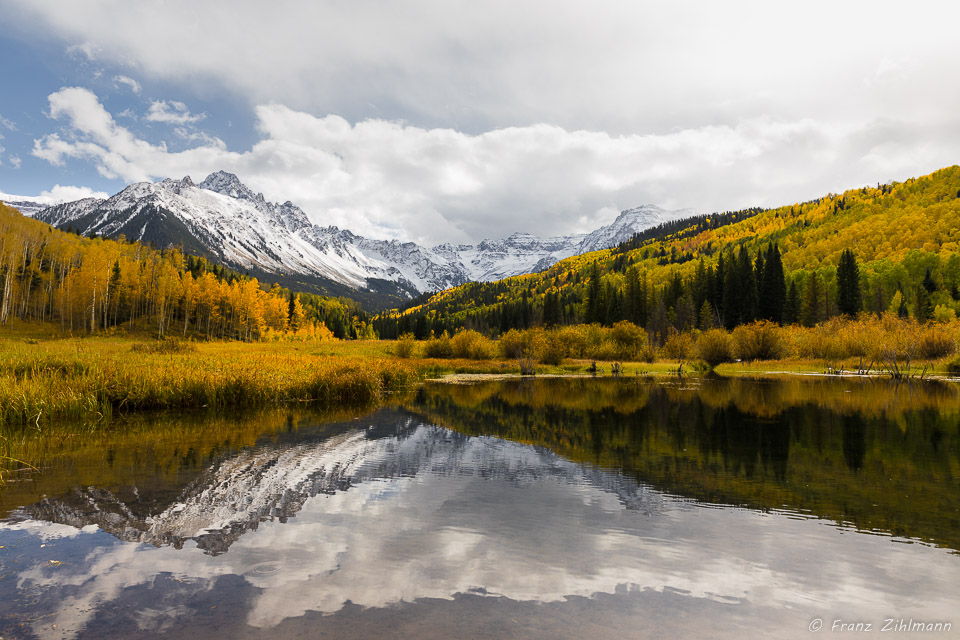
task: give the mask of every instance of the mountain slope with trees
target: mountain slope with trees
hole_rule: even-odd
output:
[[[200,257],[185,255],[178,249],[155,250],[143,244],[84,237],[61,231],[0,204],[0,327],[12,319],[48,322],[68,333],[97,333],[120,327],[150,329],[160,336],[169,335],[251,341],[278,334],[295,334],[301,337],[370,337],[372,333],[366,315],[351,300],[296,293],[275,283],[267,292],[258,281]]]
[[[471,283],[441,292],[419,306],[380,315],[373,321],[380,336],[391,337],[410,332],[421,338],[466,326],[495,336],[510,329],[583,323],[614,324],[625,319],[646,328],[655,341],[662,342],[670,332],[717,327],[729,328],[759,319],[812,326],[837,315],[888,311],[922,320],[954,318],[960,310],[960,167],[954,166],[906,182],[865,187],[773,209],[704,216],[649,231],[614,248],[569,258],[542,272],[488,283]]]

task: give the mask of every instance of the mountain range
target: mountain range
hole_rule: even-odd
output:
[[[545,269],[566,257],[614,246],[643,230],[668,221],[695,215],[691,210],[667,211],[651,204],[622,211],[614,222],[590,233],[542,238],[528,233],[515,233],[501,240],[485,240],[475,245],[440,244],[432,247],[395,240],[368,239],[336,226],[317,226],[293,202],[273,203],[248,188],[233,174],[217,170],[197,185],[189,178],[134,183],[107,199],[89,198],[43,208],[22,206],[21,212],[62,229],[70,229],[81,234],[141,241],[160,247],[181,246],[186,253],[203,256],[263,279],[335,295],[343,295],[374,303],[398,302],[423,292],[441,290],[471,281],[490,281]]]

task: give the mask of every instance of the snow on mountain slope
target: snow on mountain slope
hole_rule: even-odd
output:
[[[577,247],[575,253],[580,254],[612,247],[631,238],[635,234],[668,221],[694,216],[698,213],[691,209],[669,211],[650,204],[622,211],[612,224],[602,227],[586,235]]]
[[[72,227],[80,233],[152,242],[157,246],[182,245],[187,252],[209,253],[232,267],[285,275],[296,274],[325,278],[356,290],[366,290],[373,279],[391,281],[408,290],[425,291],[440,290],[470,281],[488,281],[541,270],[572,255],[615,246],[639,231],[676,218],[692,215],[691,211],[668,211],[649,205],[625,211],[612,224],[587,234],[542,238],[526,233],[516,233],[502,240],[485,240],[476,245],[440,245],[430,248],[410,242],[367,239],[340,228],[315,226],[303,211],[289,201],[282,204],[271,203],[241,183],[235,175],[218,170],[196,186],[190,178],[136,183],[104,201],[92,198],[50,207],[38,213],[36,218],[62,228]]]
[[[50,196],[26,196],[14,195],[0,192],[0,202],[18,210],[22,215],[30,217],[41,211],[54,205],[61,204],[63,201]]]

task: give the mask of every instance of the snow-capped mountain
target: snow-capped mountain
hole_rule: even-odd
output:
[[[691,210],[667,211],[651,205],[623,211],[614,223],[587,234],[543,238],[520,232],[501,240],[485,240],[476,245],[439,245],[427,248],[412,242],[389,241],[364,238],[337,227],[316,225],[293,203],[274,204],[245,186],[235,175],[218,170],[197,185],[189,178],[136,183],[104,201],[94,198],[53,206],[36,213],[37,219],[82,233],[150,242],[161,247],[180,244],[187,252],[211,256],[227,265],[254,273],[309,279],[341,285],[335,293],[344,293],[343,288],[363,293],[392,284],[404,298],[419,292],[440,290],[470,281],[488,281],[540,270],[573,255],[614,246],[642,230],[670,220],[694,214]]]
[[[694,216],[698,213],[691,209],[668,211],[657,206],[648,204],[622,211],[614,222],[609,225],[600,228],[586,235],[576,248],[574,255],[581,254],[613,247],[629,239],[635,234],[665,222]]]
[[[0,191],[0,202],[6,205],[16,209],[24,216],[32,216],[41,211],[51,206],[62,203],[50,196],[23,196],[4,193]]]

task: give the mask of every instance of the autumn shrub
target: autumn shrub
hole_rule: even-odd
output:
[[[501,336],[497,344],[500,355],[506,359],[539,359],[546,348],[548,331],[538,328],[521,331],[512,329]]]
[[[579,336],[577,353],[577,357],[585,359],[605,361],[614,361],[629,357],[623,348],[610,337],[610,330],[596,324],[583,326]]]
[[[566,328],[547,331],[544,337],[544,343],[538,358],[540,363],[554,365],[559,365],[565,358],[570,357],[578,337],[575,331],[571,331]]]
[[[589,358],[602,361],[613,361],[629,359],[629,356],[624,356],[623,352],[613,340],[605,340],[589,351]]]
[[[937,359],[946,357],[957,352],[956,334],[957,328],[956,322],[920,324],[911,318],[903,318],[888,312],[879,317],[872,314],[862,314],[855,320],[835,318],[811,328],[793,327],[782,329],[787,342],[799,357],[832,361],[861,358],[866,362],[877,363],[918,358],[925,359]]]
[[[446,331],[438,337],[434,336],[427,340],[424,346],[424,355],[428,358],[451,358],[453,354],[451,339]]]
[[[599,327],[595,325],[572,325],[553,329],[549,332],[549,336],[553,336],[566,351],[566,357],[580,358],[584,357],[588,350],[591,342],[601,343],[603,338],[594,338],[595,333]]]
[[[609,340],[612,344],[613,354],[616,359],[629,360],[639,359],[647,345],[647,335],[645,330],[628,321],[622,321],[615,324],[609,331]]]
[[[724,329],[712,329],[702,333],[697,341],[696,348],[697,356],[707,364],[712,369],[718,365],[725,362],[731,362],[733,359],[733,348],[730,335]]]
[[[949,331],[941,325],[933,324],[929,324],[920,330],[917,342],[917,354],[920,358],[927,359],[939,359],[954,354],[957,349],[956,341]]]
[[[732,334],[733,350],[736,358],[745,361],[781,359],[786,352],[786,346],[780,327],[773,322],[760,320],[753,323],[736,327]]]
[[[416,349],[416,341],[412,333],[405,333],[398,337],[394,349],[394,354],[401,358],[408,358],[413,357]]]
[[[450,350],[453,357],[458,358],[480,360],[489,359],[493,358],[496,352],[496,347],[492,341],[475,330],[463,329],[456,333],[450,340]]]
[[[803,358],[828,360],[832,361],[855,357],[872,357],[877,360],[882,342],[883,328],[874,320],[859,320],[853,321],[836,318],[811,328],[793,326],[781,330],[786,351]]]
[[[933,319],[938,322],[943,323],[949,323],[956,319],[956,313],[953,308],[945,305],[937,305],[933,313]]]
[[[511,329],[500,336],[498,343],[498,349],[502,358],[507,359],[519,359],[522,355],[523,345],[523,341],[521,332],[515,329]]]
[[[693,334],[689,332],[678,333],[674,332],[667,339],[661,349],[664,356],[669,359],[678,360],[684,360],[690,358],[694,354],[695,348],[695,338]]]

